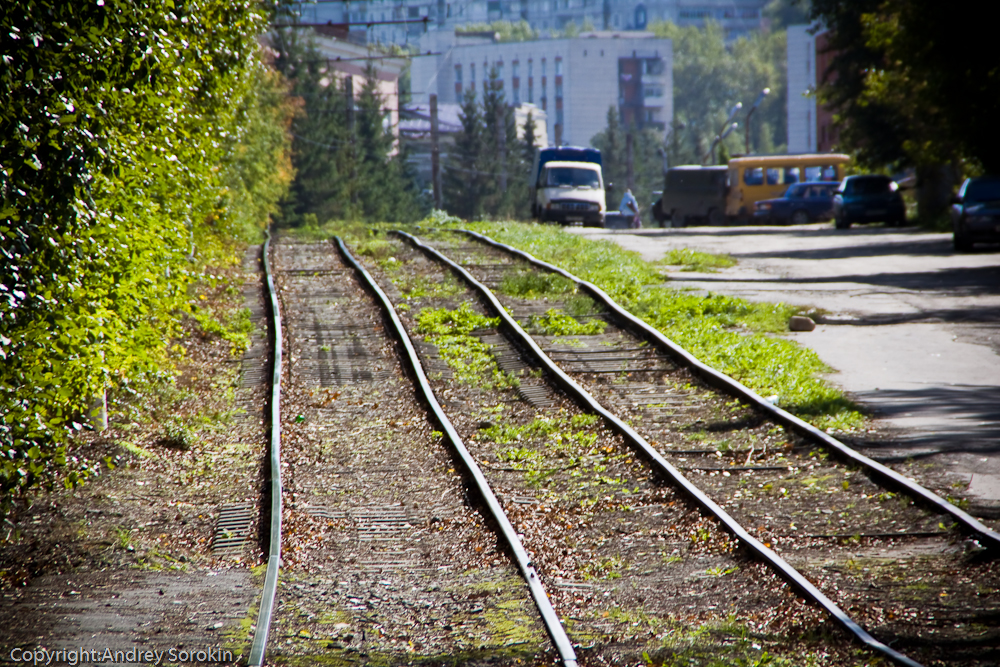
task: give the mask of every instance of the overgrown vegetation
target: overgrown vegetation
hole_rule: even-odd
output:
[[[499,369],[492,353],[492,347],[471,334],[475,329],[497,327],[500,318],[489,318],[474,311],[468,303],[463,303],[459,308],[451,310],[442,308],[424,308],[417,315],[417,332],[425,335],[425,341],[437,346],[442,359],[453,369],[456,378],[465,383],[501,388],[510,388],[518,385],[518,378]]]
[[[529,325],[533,332],[553,336],[594,335],[599,335],[603,333],[607,324],[604,320],[593,319],[585,323],[581,323],[573,317],[560,310],[554,309],[549,309],[542,315],[531,315]]]
[[[68,449],[71,434],[83,428],[92,400],[108,391],[130,390],[167,372],[167,345],[190,305],[188,289],[195,281],[208,279],[204,267],[235,262],[232,241],[260,234],[291,176],[285,125],[290,113],[281,79],[265,66],[259,38],[268,21],[256,3],[209,0],[190,6],[167,1],[107,0],[91,3],[14,0],[0,8],[0,51],[3,55],[0,84],[4,99],[0,112],[0,359],[0,515],[31,487],[77,483],[95,468]]]
[[[481,222],[468,226],[570,271],[579,277],[594,283],[622,305],[662,332],[704,362],[735,378],[763,396],[775,396],[775,401],[787,410],[824,428],[833,429],[851,429],[860,425],[862,418],[857,406],[820,378],[820,374],[829,370],[815,353],[792,342],[769,334],[787,331],[787,322],[796,309],[784,304],[755,303],[734,297],[712,294],[702,296],[665,287],[656,266],[608,241],[592,241],[555,228],[522,224]]]
[[[662,259],[658,260],[657,264],[669,266],[682,266],[681,271],[712,272],[720,268],[728,268],[735,265],[736,261],[730,255],[712,254],[687,248],[671,249]]]

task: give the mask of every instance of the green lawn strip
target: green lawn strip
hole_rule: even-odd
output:
[[[713,272],[720,268],[727,268],[735,265],[736,261],[730,255],[708,253],[687,248],[669,250],[663,259],[657,260],[656,265],[669,266],[680,266],[682,271],[705,272]]]
[[[849,431],[859,428],[863,422],[858,406],[818,376],[829,369],[814,352],[785,339],[768,335],[787,331],[788,318],[798,309],[782,303],[754,303],[739,298],[716,294],[698,295],[663,286],[663,276],[655,265],[609,241],[597,241],[566,233],[559,228],[511,222],[500,223],[476,222],[466,226],[563,268],[598,286],[624,307],[657,329],[705,363],[729,375],[765,397],[776,396],[776,402],[794,414],[824,429]]]

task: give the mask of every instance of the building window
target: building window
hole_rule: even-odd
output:
[[[474,63],[472,63],[469,68],[470,72],[470,89],[475,93],[476,77],[476,67]]]
[[[529,80],[533,75],[533,63],[532,59],[528,59],[528,74]]]
[[[463,80],[462,77],[462,65],[455,65],[454,70],[455,68],[455,83],[461,85]]]
[[[543,78],[543,87],[544,85],[544,78],[546,75],[546,59],[542,57],[541,62],[541,75]]]
[[[512,66],[512,77],[515,78],[519,77],[519,62],[517,61],[513,61]]]
[[[555,85],[555,95],[558,101],[563,97],[563,87],[561,79],[557,79]]]
[[[562,76],[562,61],[561,57],[555,57],[555,76]]]
[[[528,103],[532,104],[534,103],[533,88],[533,78],[529,76],[528,81],[528,100],[527,98]]]

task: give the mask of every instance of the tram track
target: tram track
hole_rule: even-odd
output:
[[[412,398],[411,373],[400,362],[408,353],[419,357],[438,402],[509,522],[517,544],[543,585],[583,665],[666,659],[699,628],[742,627],[744,651],[764,645],[779,654],[808,634],[807,648],[846,659],[853,651],[838,644],[820,615],[750,554],[754,543],[780,554],[805,575],[802,582],[778,572],[810,600],[809,587],[846,611],[836,620],[851,631],[854,617],[873,634],[867,646],[900,665],[943,664],[941,646],[959,646],[962,626],[981,632],[983,641],[947,664],[975,665],[992,636],[988,619],[997,611],[995,564],[969,557],[935,515],[882,494],[868,477],[830,460],[817,447],[760,414],[716,395],[668,356],[616,323],[605,308],[593,305],[575,321],[604,323],[600,334],[516,336],[484,296],[453,279],[452,269],[436,263],[430,248],[416,249],[399,239],[383,239],[363,257],[365,266],[396,308],[413,345],[394,343],[348,258],[329,243],[280,242],[273,251],[276,281],[286,319],[287,391],[294,395],[281,412],[285,443],[285,569],[280,578],[268,663],[334,656],[351,664],[376,659],[394,664],[434,653],[466,661],[576,661],[577,655],[550,645],[510,553],[496,538],[496,520],[485,520],[471,476],[462,476],[460,458],[447,452],[437,425]],[[432,243],[496,291],[510,275],[538,269],[498,249],[438,234]],[[472,374],[445,337],[427,328],[424,311],[455,317],[463,308],[479,318],[463,341],[481,344],[491,362]],[[520,299],[497,292],[497,304],[528,328],[562,302]],[[593,421],[594,408],[567,393],[563,373],[625,424]],[[742,534],[702,512],[711,504],[748,526]],[[691,504],[691,490],[675,487],[682,469],[705,495]],[[711,651],[739,660],[729,643],[708,641]],[[514,609],[518,631],[496,619]],[[801,494],[810,495],[815,516],[801,510]],[[541,366],[534,346],[562,368]],[[638,452],[628,430],[650,447]],[[402,445],[397,461],[385,449]],[[859,499],[872,501],[859,512],[853,512]],[[677,474],[665,484],[666,468]]]
[[[261,613],[250,664],[329,660],[365,664],[372,661],[402,664],[420,655],[444,655],[468,663],[487,658],[493,665],[558,660],[572,667],[574,655],[526,558],[518,558],[519,544],[504,544],[491,528],[506,521],[486,511],[488,488],[476,487],[474,471],[463,473],[461,456],[451,454],[436,429],[448,426],[431,420],[414,393],[411,380],[423,371],[405,368],[406,354],[400,354],[385,317],[365,289],[364,274],[345,250],[342,258],[330,243],[310,244],[281,239],[273,246],[271,266],[285,332],[280,429],[281,527],[272,524],[272,537],[278,533],[277,555],[272,544],[271,564],[281,561],[280,577],[275,567],[274,617]],[[546,635],[545,617],[554,622]]]
[[[900,502],[894,491],[879,489],[866,474],[828,459],[818,446],[786,431],[787,446],[767,448],[777,425],[758,412],[735,409],[718,398],[701,397],[717,411],[713,421],[698,417],[679,409],[686,392],[676,390],[676,378],[687,373],[676,366],[662,377],[662,368],[654,369],[650,358],[637,355],[625,360],[619,374],[619,386],[598,368],[572,374],[606,404],[622,415],[679,466],[698,474],[698,485],[752,529],[763,544],[780,551],[822,589],[871,628],[882,629],[895,646],[909,645],[935,659],[935,651],[925,651],[929,642],[939,645],[956,644],[976,625],[985,638],[990,632],[981,620],[990,618],[998,606],[995,594],[983,599],[983,581],[996,579],[996,568],[990,561],[971,563],[961,543],[945,530],[939,516]],[[438,237],[433,245],[464,261],[484,283],[499,287],[512,272],[525,272],[527,264],[495,250]],[[721,432],[743,430],[749,437],[731,439],[723,445],[704,449],[682,448],[689,435],[705,437],[714,428]],[[503,306],[524,325],[539,315],[539,303],[503,297]],[[643,341],[610,323],[607,335],[620,337],[619,349],[642,350]],[[811,514],[800,507],[782,512],[785,498],[800,496],[803,484],[812,497]],[[905,583],[910,576],[918,582],[935,581],[943,593],[933,600]],[[558,335],[539,342],[556,357],[573,358],[573,350],[560,349]],[[572,341],[575,348],[585,343],[590,350],[603,343],[578,336]],[[559,307],[550,299],[542,308]],[[960,664],[953,654],[947,664]],[[672,363],[664,354],[659,364]],[[703,427],[691,432],[700,419]],[[950,604],[939,604],[951,594]]]

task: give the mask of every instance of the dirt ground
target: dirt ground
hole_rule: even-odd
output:
[[[105,650],[154,650],[176,663],[201,650],[214,662],[235,664],[246,651],[259,600],[257,517],[264,436],[263,407],[266,355],[266,328],[258,263],[260,247],[250,247],[241,266],[212,269],[224,279],[192,296],[196,302],[224,314],[248,307],[255,326],[248,351],[233,358],[230,342],[202,332],[192,318],[186,322],[183,354],[176,350],[177,382],[154,387],[136,396],[112,395],[110,428],[102,433],[87,432],[74,444],[72,454],[104,462],[101,474],[77,489],[41,493],[30,507],[21,507],[6,528],[10,536],[0,547],[0,665],[13,663],[12,649],[83,649],[102,656]],[[221,509],[236,506],[246,518],[228,552],[217,549],[228,535],[216,528]]]

